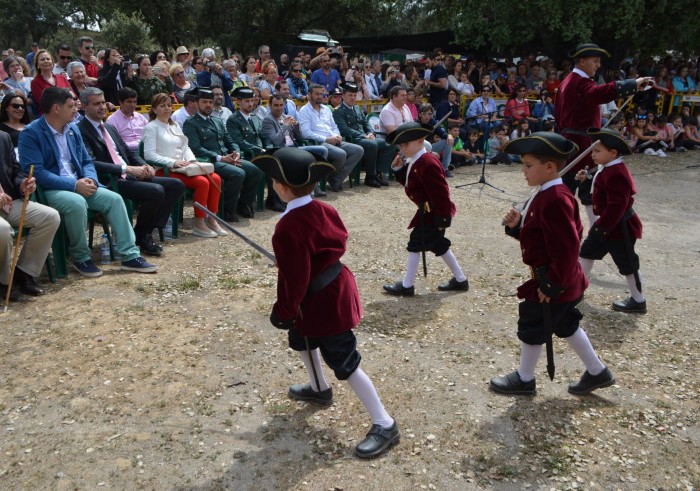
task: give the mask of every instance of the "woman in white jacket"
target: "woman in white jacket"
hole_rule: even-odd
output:
[[[143,134],[144,160],[166,166],[170,169],[184,167],[197,160],[188,145],[188,140],[178,125],[171,120],[172,108],[171,101],[168,95],[162,93],[154,96],[149,114],[150,122],[144,127]],[[170,172],[169,177],[180,179],[187,187],[194,190],[194,200],[216,214],[220,200],[221,179],[218,174],[191,176],[176,172]],[[195,207],[194,212],[195,216],[193,230],[193,235],[201,237],[212,237],[229,235],[224,231],[213,218],[206,218],[206,214]],[[155,174],[163,176],[163,169],[159,168]],[[217,185],[213,185],[209,178]]]

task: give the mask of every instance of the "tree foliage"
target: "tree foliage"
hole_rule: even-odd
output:
[[[103,40],[107,43],[108,47],[113,47],[118,49],[124,54],[128,53],[133,57],[140,53],[147,53],[156,48],[150,33],[150,28],[137,12],[128,15],[120,11],[115,11],[110,20],[105,23],[101,32]]]

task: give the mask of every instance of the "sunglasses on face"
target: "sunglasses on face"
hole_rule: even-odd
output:
[[[179,76],[184,75],[184,72],[178,72],[173,75],[175,76]]]
[[[10,105],[12,108],[20,110],[20,109],[23,110],[25,109],[25,105],[24,104],[16,103],[11,103]]]
[[[299,69],[298,69],[291,70],[295,73],[301,73],[301,70]]]
[[[89,50],[93,50],[94,48],[94,46],[92,45],[85,45],[87,46],[83,46],[83,49]]]
[[[59,58],[63,60],[72,60],[73,58],[73,57],[69,55],[69,56],[60,55]]]

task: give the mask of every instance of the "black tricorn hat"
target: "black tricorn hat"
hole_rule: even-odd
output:
[[[195,96],[196,100],[203,99],[214,99],[214,95],[212,90],[208,87],[196,87],[190,91],[190,94]]]
[[[324,177],[336,171],[335,167],[315,154],[293,147],[285,147],[279,149],[272,154],[261,154],[251,161],[270,177],[291,187],[301,187],[318,182]]]
[[[583,44],[580,44],[575,48],[568,53],[569,57],[574,59],[578,58],[591,57],[598,57],[602,56],[611,57],[611,54],[606,50],[593,43],[587,43]]]
[[[426,138],[432,135],[434,131],[433,127],[430,125],[424,125],[417,122],[407,122],[398,127],[386,136],[386,142],[392,145],[396,145],[420,139],[421,138]]]
[[[342,89],[343,93],[347,92],[351,92],[356,93],[360,90],[357,84],[353,82],[346,82],[342,85]]]
[[[246,86],[240,86],[233,90],[231,94],[234,98],[240,99],[244,99],[251,98],[255,97],[255,92],[250,88]]]
[[[561,159],[565,159],[578,151],[578,146],[573,142],[556,133],[550,132],[536,132],[527,136],[514,139],[508,142],[502,149],[503,153],[520,155],[531,154],[544,156]]]
[[[600,140],[605,147],[617,150],[619,155],[631,155],[632,151],[628,144],[625,142],[620,133],[614,130],[606,128],[599,129],[597,128],[588,128],[587,133],[593,142]]]

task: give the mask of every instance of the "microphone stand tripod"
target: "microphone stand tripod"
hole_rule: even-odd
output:
[[[489,154],[490,146],[490,141],[488,135],[490,127],[489,121],[492,115],[497,113],[499,111],[493,111],[473,116],[467,119],[472,119],[482,117],[482,128],[485,142],[484,145],[484,156],[482,159],[482,164],[481,175],[478,181],[455,186],[456,189],[473,185],[483,185],[488,186],[500,192],[506,192],[502,189],[498,188],[487,181],[485,175],[485,169],[487,162],[487,155]],[[488,119],[483,118],[483,116],[487,116],[490,118]]]

